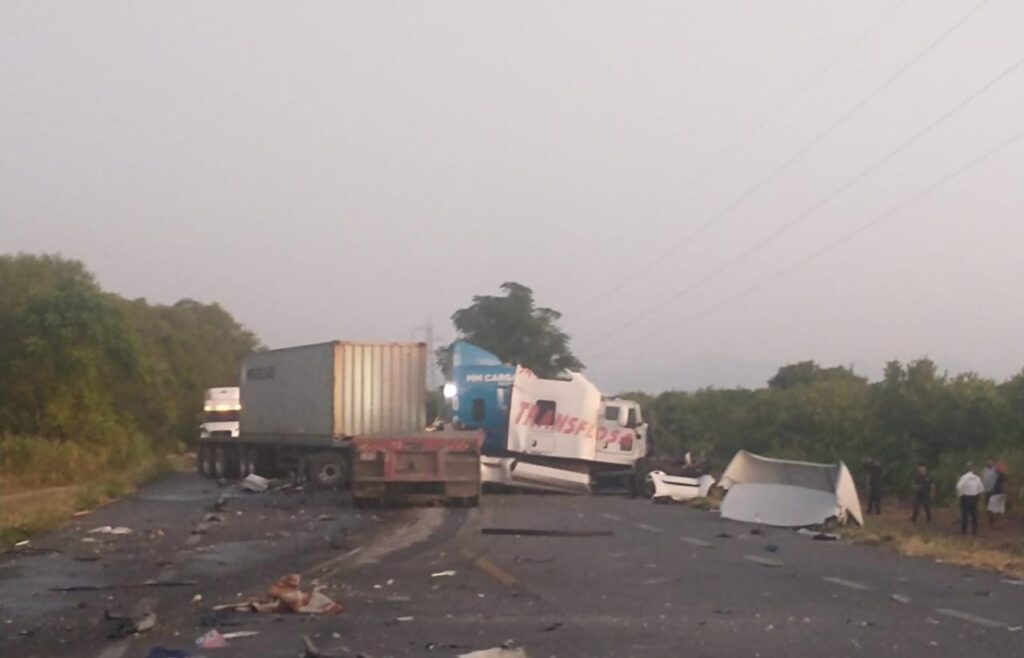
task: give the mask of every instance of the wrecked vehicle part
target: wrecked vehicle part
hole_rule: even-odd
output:
[[[721,517],[741,521],[787,527],[810,526],[824,523],[833,518],[843,523],[850,519],[859,524],[864,523],[855,485],[848,469],[844,463],[824,464],[767,458],[740,450],[732,460],[720,479],[720,486],[727,491],[720,508]]]
[[[647,484],[655,501],[667,499],[678,502],[706,497],[715,482],[714,478],[706,474],[699,477],[689,477],[669,475],[660,470],[653,470],[646,475]]]

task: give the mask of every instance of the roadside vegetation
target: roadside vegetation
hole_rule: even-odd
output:
[[[53,524],[51,517],[66,513],[70,506],[57,500],[85,496],[70,508],[94,498],[98,503],[128,489],[160,467],[163,456],[181,451],[196,437],[204,387],[236,385],[241,357],[259,346],[259,341],[218,305],[184,299],[172,305],[149,304],[145,299],[130,300],[102,290],[82,263],[57,256],[0,255],[0,540]],[[43,506],[30,505],[31,496],[11,504],[14,494],[60,486]]]

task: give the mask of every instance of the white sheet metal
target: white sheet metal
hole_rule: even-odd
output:
[[[706,474],[697,478],[667,475],[662,471],[656,470],[648,473],[647,478],[654,486],[654,498],[670,498],[675,501],[681,501],[706,497],[711,487],[715,482],[714,478]]]
[[[737,520],[781,526],[801,526],[819,524],[834,516],[842,523],[851,518],[859,524],[863,523],[859,500],[852,477],[844,463],[824,464],[767,458],[740,451],[733,459],[722,476],[720,484],[728,492],[721,506],[721,516]]]

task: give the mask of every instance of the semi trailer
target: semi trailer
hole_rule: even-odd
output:
[[[207,476],[221,478],[243,478],[251,474],[275,476],[289,473],[323,487],[350,488],[357,502],[425,497],[478,504],[480,481],[479,458],[483,435],[480,431],[432,432],[426,430],[426,384],[427,352],[425,343],[373,343],[335,341],[318,344],[256,352],[245,358],[241,369],[239,430],[234,436],[209,434],[200,438],[197,469]]]

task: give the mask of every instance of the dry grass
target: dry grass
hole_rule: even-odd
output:
[[[919,517],[917,525],[910,522],[910,509],[889,503],[883,514],[866,516],[864,527],[849,527],[843,530],[843,536],[859,543],[887,546],[903,554],[934,559],[941,562],[990,570],[1024,578],[1024,519],[1014,515],[1007,515],[994,527],[990,526],[986,514],[980,513],[978,536],[962,536],[960,532],[958,511],[942,508],[933,510],[933,521],[929,524]]]
[[[95,509],[132,492],[137,485],[164,477],[175,470],[188,467],[187,459],[177,457],[149,460],[139,466],[87,483],[58,487],[18,490],[0,495],[0,550],[61,525],[76,512]]]

